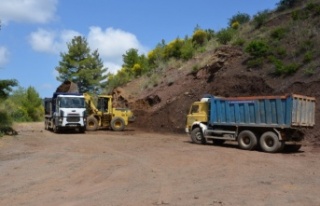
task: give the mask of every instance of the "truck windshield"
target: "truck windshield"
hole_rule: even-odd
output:
[[[84,98],[76,97],[61,97],[63,98],[59,98],[59,106],[62,108],[85,108],[85,102]]]

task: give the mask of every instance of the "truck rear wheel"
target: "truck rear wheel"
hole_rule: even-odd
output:
[[[281,151],[284,147],[284,142],[279,141],[279,139],[277,135],[273,132],[270,131],[268,132],[263,133],[261,137],[260,138],[260,144],[261,148],[264,152],[275,153]]]
[[[113,120],[112,118],[111,125],[112,130],[116,131],[120,131],[124,130],[125,126],[124,120],[121,118],[114,118]]]
[[[203,136],[202,132],[200,128],[194,128],[191,133],[191,139],[193,143],[202,144],[206,144],[206,141],[204,137]]]
[[[87,119],[87,121],[86,130],[90,131],[94,131],[98,129],[98,123],[97,119],[93,116],[89,116]]]
[[[248,130],[241,131],[238,137],[238,143],[240,148],[246,150],[254,150],[257,146],[258,144],[256,135],[252,132]]]

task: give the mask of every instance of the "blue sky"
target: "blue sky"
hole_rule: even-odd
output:
[[[212,29],[216,31],[227,27],[228,19],[239,12],[248,14],[252,16],[258,12],[267,9],[275,9],[277,3],[281,0],[200,0],[196,1],[186,0],[142,0],[136,1],[122,0],[5,0],[0,0],[0,17],[1,21],[0,42],[0,79],[16,79],[23,88],[31,86],[37,90],[41,97],[50,97],[60,83],[56,79],[55,67],[59,64],[61,52],[67,52],[66,44],[75,36],[80,35],[86,37],[92,51],[98,49],[100,55],[109,72],[115,72],[121,67],[123,54],[130,48],[136,48],[141,53],[146,53],[155,47],[163,38],[167,43],[178,37],[184,38],[186,35],[191,36],[195,27],[199,25],[202,29]]]

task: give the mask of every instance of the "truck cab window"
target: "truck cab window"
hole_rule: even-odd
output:
[[[192,113],[199,113],[199,105],[192,105],[191,112]]]

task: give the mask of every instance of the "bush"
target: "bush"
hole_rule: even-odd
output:
[[[260,28],[267,20],[267,19],[269,15],[269,10],[265,10],[261,12],[258,12],[253,18],[253,22],[256,29]]]
[[[229,29],[224,29],[220,30],[217,34],[217,41],[222,44],[226,44],[230,41],[231,41],[234,35],[234,30],[231,28],[227,28]]]
[[[245,49],[245,51],[251,55],[251,56],[255,58],[267,56],[269,53],[269,47],[265,41],[259,40],[252,40]]]
[[[299,0],[282,0],[278,3],[277,4],[277,11],[281,11],[294,7],[298,1]]]
[[[303,62],[306,63],[312,62],[311,61],[313,58],[313,52],[311,51],[307,51],[304,56]]]
[[[194,53],[194,49],[195,50],[191,41],[189,39],[187,42],[186,40],[181,48],[181,57],[183,60],[187,60],[193,57]]]
[[[236,39],[233,43],[233,45],[238,46],[243,46],[245,44],[245,40],[241,38]]]
[[[280,75],[284,74],[286,75],[290,75],[294,73],[298,70],[299,67],[300,66],[295,63],[292,63],[288,65],[286,65],[280,60],[274,57],[271,57],[270,59],[273,64],[274,64],[275,68],[275,73],[276,75]]]
[[[264,63],[264,58],[262,57],[257,58],[249,59],[247,62],[247,67],[250,68],[257,68],[262,67]]]
[[[285,37],[287,30],[284,28],[278,27],[280,28],[277,28],[272,31],[270,36],[274,39],[279,40],[280,40]]]
[[[236,22],[238,23],[238,27],[241,23],[242,24],[246,23],[250,21],[250,15],[245,13],[239,13],[239,11],[236,15],[232,16],[229,20],[229,26],[233,28],[233,24]]]
[[[200,46],[204,44],[206,42],[207,38],[207,33],[204,31],[200,29],[198,30],[196,30],[193,34],[192,38],[192,42],[196,45],[200,45]]]

